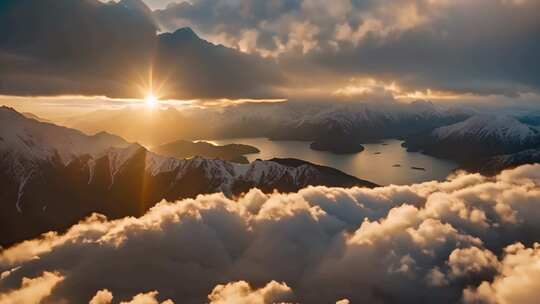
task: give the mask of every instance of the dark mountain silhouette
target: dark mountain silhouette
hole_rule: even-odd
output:
[[[521,151],[515,153],[499,155],[486,158],[479,161],[467,163],[465,169],[470,171],[479,172],[485,175],[495,175],[501,172],[502,170],[514,168],[522,165],[529,164],[540,163],[540,148],[533,149],[529,149]]]

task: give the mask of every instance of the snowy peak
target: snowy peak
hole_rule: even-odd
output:
[[[497,155],[513,153],[528,149],[540,147],[540,131],[533,127],[522,123],[510,116],[500,115],[475,115],[464,121],[438,128],[429,133],[412,136],[408,137],[405,144],[409,151],[420,151],[435,156],[457,160],[467,167],[474,166],[474,163],[481,162],[486,158]]]
[[[462,122],[447,126],[438,128],[433,131],[432,135],[439,139],[456,138],[465,138],[486,139],[496,140],[502,143],[512,143],[521,144],[539,137],[540,133],[537,129],[522,123],[510,116],[496,115],[476,115]]]
[[[0,152],[6,156],[2,164],[16,172],[15,176],[18,182],[43,163],[52,163],[61,167],[66,167],[72,163],[85,162],[89,177],[88,182],[92,182],[96,167],[102,160],[106,162],[111,181],[130,164],[132,160],[142,162],[141,166],[146,174],[153,177],[165,173],[174,173],[179,179],[196,170],[208,181],[212,181],[216,188],[229,194],[234,192],[233,185],[240,180],[254,186],[269,186],[281,181],[286,181],[298,186],[308,184],[321,178],[314,164],[305,163],[295,166],[291,166],[274,161],[256,161],[250,164],[242,165],[232,163],[218,159],[210,159],[198,157],[187,159],[179,159],[157,155],[147,150],[139,144],[131,144],[119,137],[103,132],[90,136],[76,130],[58,126],[53,124],[39,122],[25,117],[11,108],[0,108]],[[351,181],[356,179],[350,176]]]
[[[0,107],[0,154],[4,155],[4,164],[8,165],[18,178],[26,175],[33,170],[32,164],[47,161],[58,161],[65,166],[82,155],[96,155],[103,152],[112,147],[125,147],[130,145],[120,137],[104,133],[100,133],[93,136],[89,136],[79,131],[27,118],[13,109],[6,107]]]
[[[9,119],[25,118],[24,117],[24,115],[18,112],[14,109],[10,107],[6,106],[0,106],[0,119],[3,121]]]
[[[181,159],[157,155],[138,144],[131,144],[116,136],[106,133],[101,133],[91,136],[75,130],[26,118],[12,109],[0,107],[0,198],[4,203],[0,205],[0,221],[10,232],[0,236],[0,246],[37,236],[47,231],[65,229],[91,214],[97,212],[112,218],[117,218],[132,215],[139,216],[162,199],[175,200],[210,193],[221,192],[228,196],[238,195],[256,187],[265,192],[293,192],[310,185],[345,187],[359,186],[372,187],[377,185],[356,178],[335,169],[319,166],[298,160],[286,160],[258,161],[248,164],[237,164],[218,159],[197,158]]]

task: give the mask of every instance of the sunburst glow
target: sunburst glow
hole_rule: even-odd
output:
[[[152,93],[151,92],[147,94],[145,98],[146,105],[149,107],[155,107],[157,105],[158,101],[157,97]]]

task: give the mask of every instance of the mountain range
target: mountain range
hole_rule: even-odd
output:
[[[405,145],[410,151],[421,151],[428,154],[440,157],[453,159],[466,164],[471,164],[476,163],[480,160],[498,155],[510,154],[533,148],[540,147],[540,131],[537,127],[525,124],[513,117],[505,115],[475,115],[464,121],[449,125],[437,128],[428,133],[407,138]]]
[[[324,107],[315,112],[276,127],[271,133],[270,137],[274,139],[285,139],[308,140],[313,141],[311,147],[317,150],[328,151],[338,153],[355,153],[363,150],[362,144],[389,138],[401,138],[412,135],[422,133],[437,127],[464,120],[472,114],[470,110],[463,108],[446,107],[423,101],[417,101],[410,104],[391,102],[385,104],[359,103],[343,104],[332,107]]]
[[[355,186],[372,187],[377,185],[346,174],[338,170],[292,159],[257,160],[249,164],[237,164],[217,159],[198,158],[182,159],[157,155],[138,144],[128,142],[117,136],[102,132],[92,136],[86,135],[79,131],[27,118],[13,109],[0,107],[0,199],[0,230],[4,232],[0,237],[0,245],[4,246],[33,237],[50,230],[63,230],[94,212],[101,213],[111,218],[141,215],[155,204],[163,199],[170,201],[196,196],[205,193],[221,192],[228,196],[238,195],[255,186],[265,192],[279,191],[286,192],[296,191],[310,185],[319,185],[349,187]]]
[[[454,107],[420,101],[408,104],[392,102],[387,104],[361,103],[338,103],[334,105],[297,102],[287,102],[275,104],[246,104],[217,109],[199,109],[177,110],[172,108],[155,110],[151,115],[143,109],[124,109],[95,112],[63,122],[66,125],[91,133],[106,131],[137,141],[163,144],[176,136],[189,139],[216,139],[240,137],[265,137],[275,140],[292,140],[311,141],[311,149],[341,153],[357,153],[363,151],[363,144],[390,138],[403,139],[405,147],[410,151],[416,151],[442,158],[455,160],[466,170],[479,171],[485,163],[496,163],[496,156],[506,156],[507,160],[492,168],[512,167],[510,159],[519,159],[518,163],[535,163],[534,153],[524,153],[511,158],[512,154],[539,147],[540,137],[535,115],[515,116],[503,114],[481,114],[477,111],[464,107]],[[154,132],[166,126],[163,132]]]
[[[293,140],[312,141],[314,149],[343,153],[360,152],[362,144],[388,138],[401,138],[411,135],[433,130],[435,128],[464,120],[475,114],[471,110],[463,108],[447,107],[427,102],[416,102],[409,104],[393,102],[386,104],[364,103],[336,103],[332,105],[294,101],[292,102],[275,103],[244,104],[215,109],[194,109],[177,110],[173,108],[155,110],[150,112],[145,109],[130,108],[97,111],[66,120],[60,123],[91,134],[102,131],[117,134],[127,139],[154,146],[182,138],[190,140],[203,138],[208,139],[216,139],[242,137],[266,137],[277,140]]]

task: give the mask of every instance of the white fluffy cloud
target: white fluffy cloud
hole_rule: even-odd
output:
[[[220,194],[208,195],[172,203],[162,202],[140,218],[127,218],[111,221],[96,214],[61,234],[49,233],[38,239],[26,241],[0,252],[0,299],[8,299],[26,288],[22,278],[37,278],[48,272],[59,278],[42,296],[45,304],[59,301],[105,303],[111,302],[154,303],[202,303],[212,301],[216,303],[281,301],[309,303],[333,303],[348,299],[352,303],[454,303],[464,299],[474,302],[478,299],[492,303],[524,303],[535,292],[536,272],[527,269],[536,269],[540,250],[533,242],[540,238],[540,165],[526,165],[490,178],[474,174],[459,174],[444,182],[430,182],[408,186],[391,186],[372,189],[311,187],[292,194],[265,194],[255,189],[233,201]],[[531,276],[531,280],[524,280],[524,275]]]
[[[208,296],[209,304],[225,304],[229,303],[242,304],[259,304],[284,303],[284,301],[293,297],[293,293],[290,287],[283,283],[279,283],[274,281],[270,282],[265,286],[259,289],[253,289],[248,282],[242,281],[238,281],[222,285],[217,285]],[[122,302],[119,304],[161,304],[157,299],[158,293],[156,290],[151,292],[141,293],[133,297],[130,301]],[[109,290],[105,289],[97,292],[88,304],[111,304],[113,300],[113,295]],[[165,300],[162,304],[174,304],[173,300]]]
[[[499,271],[492,282],[488,281],[484,281],[477,288],[468,288],[464,293],[464,302],[469,303],[504,304],[518,303],[527,304],[537,303],[540,296],[540,244],[534,243],[533,248],[526,248],[522,243],[516,243],[505,248],[504,254]]]
[[[89,304],[108,304],[112,302],[113,296],[111,292],[105,289],[97,292],[95,296],[90,300]]]
[[[282,302],[292,298],[292,290],[285,284],[272,281],[262,288],[255,290],[245,281],[240,281],[232,283],[221,285],[216,286],[208,297],[210,301],[210,304],[226,304],[230,303],[243,304],[268,304]]]
[[[160,304],[160,302],[155,298],[158,294],[157,290],[152,292],[142,293],[138,294],[128,301],[123,301],[119,304]],[[113,300],[113,294],[109,290],[105,289],[97,292],[94,296],[90,301],[89,304],[111,304]],[[162,301],[161,304],[173,304],[175,303],[170,300]]]
[[[20,288],[0,294],[0,304],[15,304],[38,303],[50,294],[55,285],[62,281],[65,278],[57,273],[43,272],[43,275],[33,278],[22,278],[22,282]]]

